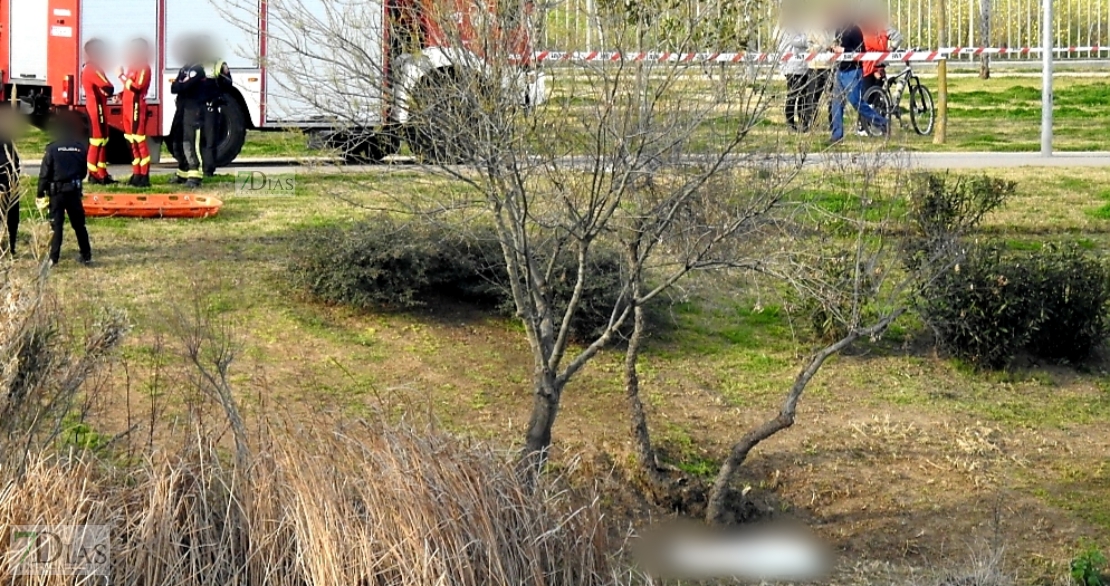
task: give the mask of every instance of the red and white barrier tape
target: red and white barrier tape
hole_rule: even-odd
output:
[[[806,61],[839,62],[853,61],[857,62],[874,61],[929,62],[966,56],[982,56],[1031,55],[1043,53],[1043,48],[1027,47],[1020,48],[955,47],[933,50],[914,50],[883,52],[849,53],[824,52],[818,53],[765,53],[755,52],[709,53],[645,52],[628,53],[599,51],[585,52],[567,52],[543,51],[533,54],[536,62],[617,62],[621,61],[644,62],[734,63],[802,60]],[[1081,47],[1056,48],[1052,51],[1057,54],[1084,53],[1101,53],[1110,51],[1110,47],[1091,46]]]

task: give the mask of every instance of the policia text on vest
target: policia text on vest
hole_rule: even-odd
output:
[[[49,210],[53,232],[50,247],[50,259],[53,264],[58,264],[60,256],[65,220],[67,216],[76,237],[80,252],[79,261],[87,265],[92,259],[91,247],[85,221],[82,199],[82,183],[87,174],[86,161],[88,149],[86,142],[73,138],[71,131],[68,136],[61,137],[47,146],[40,168],[37,193],[39,199],[49,197]]]
[[[180,124],[180,142],[177,146],[181,155],[177,175],[172,182],[183,183],[191,187],[199,186],[203,176],[212,176],[216,169],[216,150],[219,139],[218,133],[224,92],[232,86],[231,72],[224,61],[215,61],[207,64],[196,63],[183,66],[171,86],[171,93],[175,94],[177,106],[174,125]]]

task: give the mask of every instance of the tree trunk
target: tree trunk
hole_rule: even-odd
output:
[[[638,304],[634,309],[634,329],[627,345],[624,377],[629,410],[632,434],[637,455],[643,471],[650,482],[655,485],[660,484],[663,479],[656,462],[656,457],[651,438],[645,409],[640,396],[640,383],[638,375],[638,360],[646,327],[643,307]],[[633,298],[639,297],[638,286],[634,285]]]
[[[710,524],[720,524],[725,516],[728,491],[741,467],[750,453],[758,444],[779,432],[792,426],[795,420],[796,407],[806,387],[828,358],[840,352],[862,337],[871,337],[880,335],[904,312],[905,308],[899,308],[881,319],[871,326],[863,329],[853,329],[841,339],[814,354],[807,366],[798,374],[788,394],[778,415],[747,434],[734,445],[718,473],[708,499],[706,521]]]
[[[554,374],[543,372],[536,375],[534,394],[534,404],[526,435],[525,446],[521,453],[520,467],[528,479],[534,478],[545,465],[551,443],[552,431],[559,409],[560,391]]]
[[[991,0],[980,0],[980,37],[982,46],[987,47],[991,47],[991,14],[992,10],[991,5]],[[980,70],[979,75],[981,79],[990,79],[990,58],[987,54],[980,55]]]
[[[760,443],[775,434],[793,425],[794,421],[794,414],[781,413],[777,416],[746,435],[734,445],[719,472],[710,493],[707,508],[706,521],[710,524],[720,524],[725,516],[726,508],[726,501],[731,484],[751,451]]]

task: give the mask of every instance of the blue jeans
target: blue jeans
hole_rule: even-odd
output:
[[[835,75],[834,89],[831,104],[831,119],[832,140],[836,141],[842,139],[844,135],[844,117],[846,101],[852,105],[863,118],[866,124],[871,124],[883,129],[887,128],[888,120],[868,104],[863,101],[862,90],[862,84],[863,78],[861,69],[844,70],[838,70]]]

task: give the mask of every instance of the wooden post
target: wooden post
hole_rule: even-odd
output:
[[[942,57],[937,65],[938,79],[938,86],[937,115],[936,126],[934,136],[934,144],[940,145],[945,144],[946,140],[948,113],[947,63],[947,57]]]

